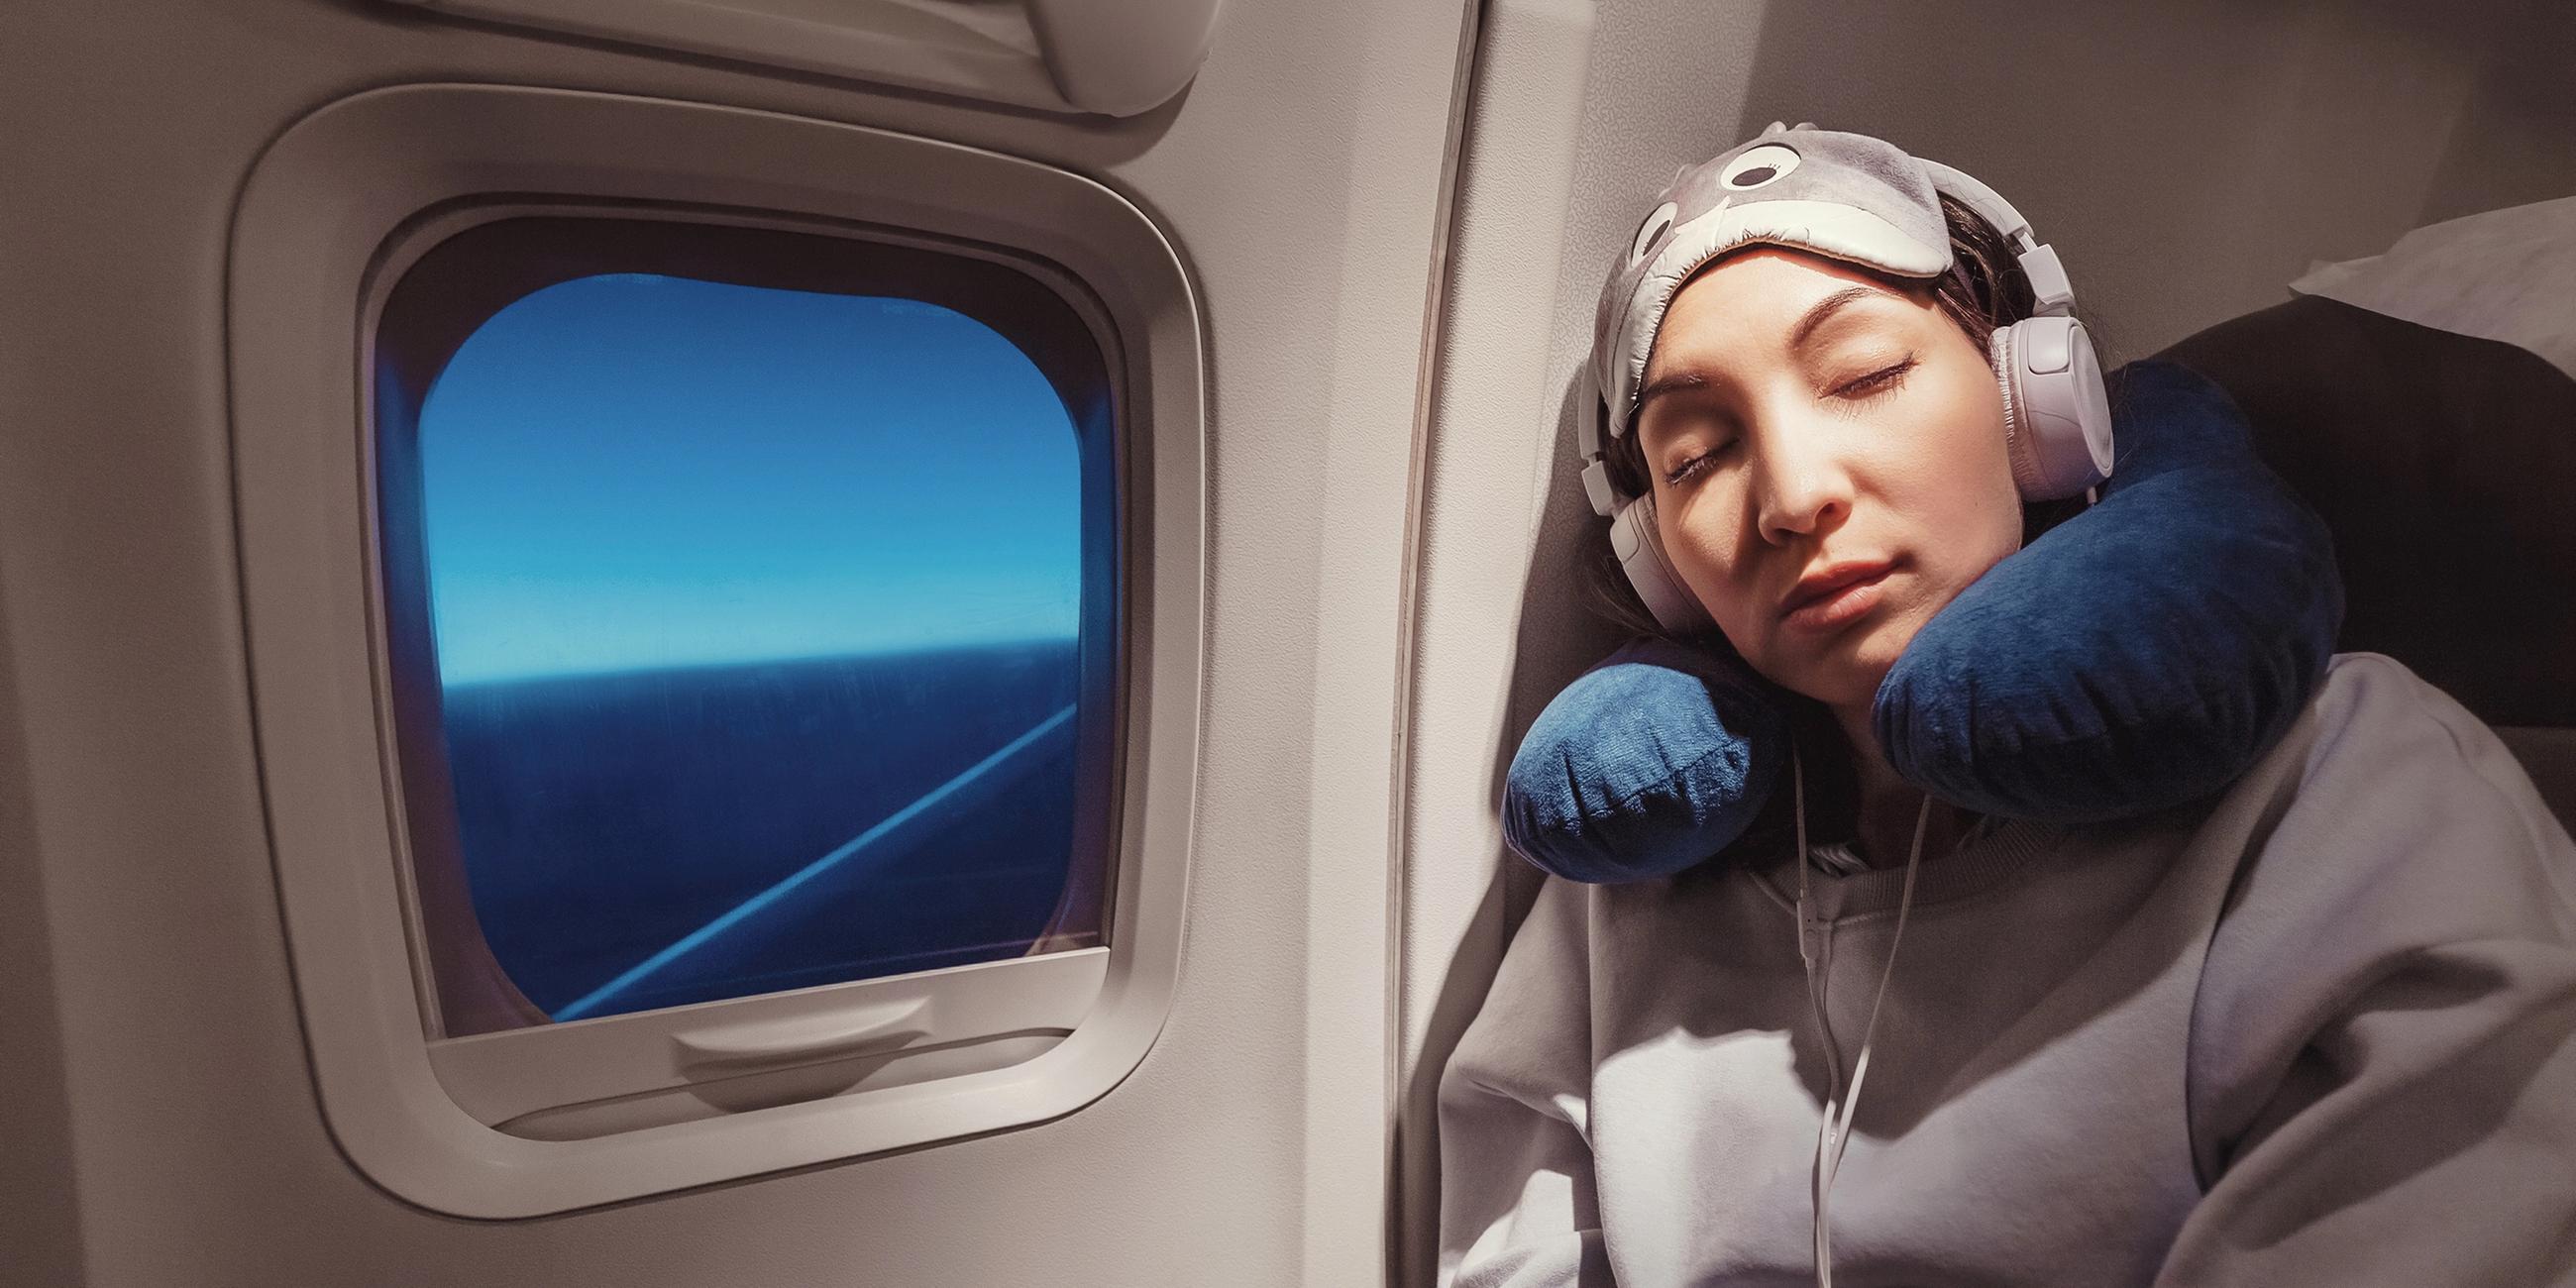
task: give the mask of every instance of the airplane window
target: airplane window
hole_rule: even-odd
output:
[[[1114,626],[1104,567],[1107,481],[1064,389],[1004,332],[957,306],[901,295],[794,289],[671,272],[619,271],[567,277],[509,300],[466,333],[382,449],[388,586],[397,621],[396,683],[413,689],[409,764],[416,886],[448,1034],[583,1019],[1100,945],[1106,848],[1082,826],[1081,714],[1109,699],[1084,644]],[[414,317],[454,317],[431,283],[411,301]],[[386,366],[377,401],[402,401],[403,372]],[[905,250],[903,263],[936,273],[935,253]],[[383,330],[410,322],[397,294]]]
[[[671,100],[443,83],[373,89],[311,113],[266,146],[236,203],[223,303],[243,612],[282,925],[319,1104],[350,1163],[391,1196],[457,1218],[515,1220],[987,1134],[1080,1112],[1127,1078],[1161,1036],[1175,996],[1197,804],[1207,610],[1206,338],[1198,298],[1167,232],[1109,187],[1047,164],[887,131]],[[650,153],[603,165],[602,138],[652,139]]]

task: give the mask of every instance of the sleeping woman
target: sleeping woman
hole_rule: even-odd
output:
[[[1725,650],[1796,705],[1782,827],[1755,826],[1715,861],[1624,884],[1546,880],[1440,1083],[1442,1285],[1878,1285],[2507,1285],[2576,1284],[2576,847],[2490,729],[2387,656],[2337,654],[2281,734],[2218,791],[2113,821],[2058,825],[1978,813],[1898,776],[1873,732],[1873,698],[1918,631],[2061,511],[2032,480],[2066,461],[2033,458],[2033,411],[1997,373],[1990,338],[2064,292],[2028,278],[2004,233],[1906,154],[1866,136],[1777,127],[1677,180],[1683,207],[1650,217],[1607,289],[1594,359],[1613,425],[1603,461],[1615,494],[1638,499],[1679,604],[1643,604],[1668,626],[1695,611]],[[1735,219],[1662,286],[1639,286],[1696,211],[1742,214],[1800,167],[1821,194],[1787,220]]]

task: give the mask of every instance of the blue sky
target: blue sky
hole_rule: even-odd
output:
[[[680,665],[898,651],[963,643],[1074,636],[1079,612],[1079,467],[1072,424],[1050,384],[1013,344],[969,316],[917,301],[788,291],[625,273],[558,283],[503,308],[471,337],[430,389],[421,416],[427,555],[442,677],[447,684]]]

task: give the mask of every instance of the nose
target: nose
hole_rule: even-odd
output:
[[[1833,427],[1792,418],[1773,418],[1755,459],[1756,521],[1762,538],[1773,545],[1785,546],[1826,533],[1850,516],[1852,505],[1851,478],[1837,445]]]

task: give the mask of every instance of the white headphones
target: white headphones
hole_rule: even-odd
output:
[[[2081,494],[2108,477],[2112,467],[2112,423],[2099,360],[2083,325],[2071,316],[2073,291],[2055,250],[2037,241],[2027,220],[1990,188],[1952,167],[1914,158],[1930,174],[1936,189],[1958,199],[1996,228],[2017,253],[2017,260],[2035,295],[2035,315],[1993,332],[1989,356],[2001,390],[2008,455],[2021,498],[2028,503]],[[1610,413],[1591,362],[1584,367],[1593,411],[1577,426],[1585,490],[1595,512],[1609,518],[1613,551],[1644,604],[1666,630],[1687,635],[1713,629],[1713,623],[1660,544],[1652,492],[1632,498],[1617,494],[1602,458]]]

